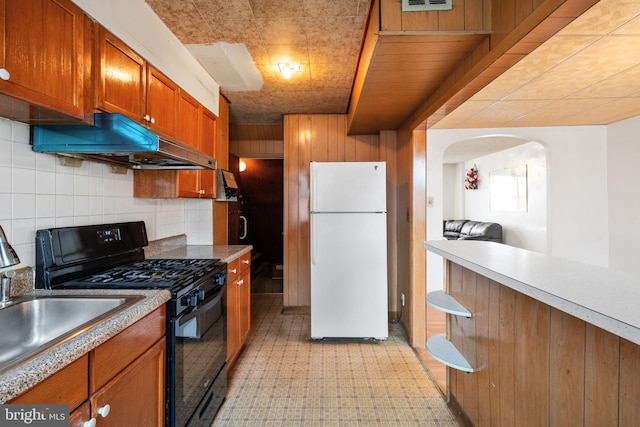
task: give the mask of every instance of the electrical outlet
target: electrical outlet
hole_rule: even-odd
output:
[[[403,293],[401,293],[401,306],[404,307],[405,305],[405,294]]]

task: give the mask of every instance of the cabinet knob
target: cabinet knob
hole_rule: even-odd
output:
[[[96,425],[96,419],[94,418],[89,419],[91,420],[85,421],[82,425],[82,427],[95,427]]]
[[[240,280],[236,282],[239,286],[243,285],[244,281],[245,280]]]
[[[155,122],[155,118],[151,117],[150,120],[150,121],[153,125]]]
[[[110,405],[108,404],[105,405],[97,409],[98,414],[102,416],[102,417],[106,417],[109,415],[110,411]]]
[[[235,274],[237,271],[237,269],[232,269],[229,271],[233,274]]]
[[[0,79],[4,80],[6,81],[10,79],[10,75],[9,71],[4,68],[0,68]]]
[[[248,260],[242,260],[243,265],[244,264],[247,264],[248,265],[250,261]]]
[[[148,114],[144,116],[143,115],[143,120],[148,122],[151,119],[149,115]]]

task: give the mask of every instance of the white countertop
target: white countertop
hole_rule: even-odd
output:
[[[640,345],[640,281],[638,277],[596,266],[562,259],[494,242],[478,241],[437,240],[424,242],[425,248],[453,262],[551,306],[635,343]]]

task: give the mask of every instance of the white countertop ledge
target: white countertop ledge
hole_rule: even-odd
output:
[[[558,258],[527,250],[493,242],[477,241],[424,241],[424,247],[428,250],[517,291],[630,341],[640,345],[640,281],[638,277],[601,267]]]

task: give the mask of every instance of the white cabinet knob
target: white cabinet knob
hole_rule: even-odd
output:
[[[150,121],[153,125],[155,122],[155,118],[151,117],[150,120]]]
[[[91,420],[85,421],[82,425],[82,427],[95,427],[96,425],[96,419],[94,418],[89,419]]]
[[[110,406],[111,405],[107,404],[97,409],[98,414],[102,416],[102,417],[106,417],[109,415],[110,411]]]
[[[240,280],[236,282],[239,286],[243,285],[244,281],[245,280]]]
[[[144,116],[143,115],[143,120],[148,122],[151,119],[149,115],[148,114]]]
[[[6,81],[10,79],[10,75],[9,71],[4,68],[0,68],[0,79],[4,80]]]
[[[249,260],[242,260],[243,265],[244,264],[248,264],[247,265],[249,264]]]
[[[237,269],[232,269],[229,271],[233,274],[235,274],[237,271]]]

